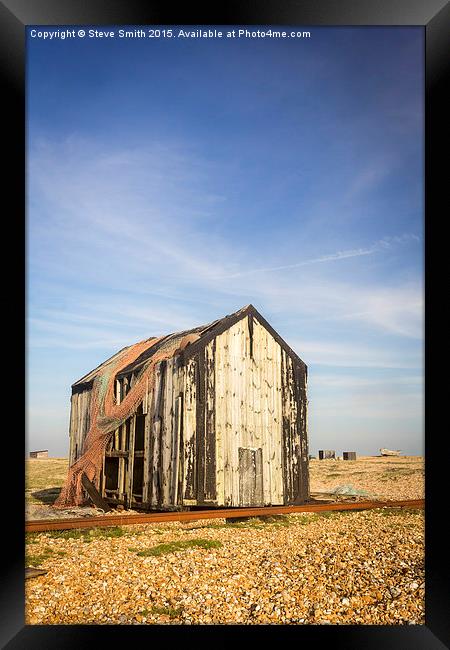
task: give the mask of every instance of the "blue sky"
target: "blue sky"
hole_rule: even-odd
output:
[[[206,323],[252,302],[309,366],[309,429],[311,454],[324,447],[375,455],[382,446],[423,454],[423,29],[392,28],[311,28],[311,38],[282,40],[258,39],[115,39],[27,40],[27,107],[28,447],[49,449],[51,455],[67,455],[71,384],[118,349],[137,340]]]

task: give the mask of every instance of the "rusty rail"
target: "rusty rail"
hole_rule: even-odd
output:
[[[364,510],[382,508],[401,508],[405,507],[414,508],[424,508],[425,504],[424,499],[389,501],[363,501],[347,503],[311,503],[295,506],[284,506],[236,508],[169,512],[157,512],[129,515],[114,514],[94,517],[39,520],[25,521],[25,532],[39,532],[55,530],[65,530],[79,528],[104,527],[143,524],[149,524],[174,521],[192,521],[215,518],[226,518],[255,517],[306,512],[340,511],[351,510]]]

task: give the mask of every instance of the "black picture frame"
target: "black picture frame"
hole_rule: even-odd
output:
[[[448,386],[437,377],[434,369],[442,365],[446,297],[440,286],[440,279],[445,277],[446,239],[438,226],[445,227],[446,171],[445,151],[446,81],[449,64],[448,40],[450,21],[450,6],[445,0],[261,0],[258,4],[250,0],[230,0],[220,3],[172,3],[160,1],[111,0],[0,0],[0,67],[3,77],[4,135],[8,141],[3,196],[10,200],[6,217],[9,230],[14,224],[18,251],[16,268],[8,273],[8,315],[14,314],[19,323],[12,329],[20,339],[9,368],[9,385],[20,386],[26,359],[16,353],[23,348],[25,318],[23,306],[24,267],[21,263],[25,230],[25,32],[27,25],[208,25],[395,26],[420,25],[425,31],[426,94],[425,155],[425,190],[426,338],[425,353],[426,397],[425,436],[426,478],[426,624],[422,626],[267,626],[262,632],[281,636],[280,643],[291,641],[300,644],[319,641],[348,649],[397,648],[401,650],[450,648],[450,622],[448,566],[443,497],[439,490],[439,476],[446,477],[446,454],[442,451],[448,437],[448,420],[442,419]],[[14,436],[10,427],[4,430],[5,439],[8,433],[8,464],[17,468],[7,485],[8,518],[3,537],[6,548],[3,555],[0,603],[0,640],[3,647],[14,649],[86,647],[98,642],[116,646],[126,643],[157,643],[155,633],[167,643],[179,638],[183,644],[197,643],[200,634],[204,643],[228,643],[236,635],[245,642],[254,642],[254,626],[164,626],[24,626],[23,460],[25,453],[24,438],[18,428],[21,403],[16,407],[8,405],[8,411],[15,413]]]

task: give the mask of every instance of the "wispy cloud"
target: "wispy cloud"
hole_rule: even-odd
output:
[[[36,287],[36,275],[55,289],[46,292],[50,302],[31,309],[34,320],[32,331],[35,345],[94,348],[98,345],[121,346],[131,340],[203,323],[205,305],[215,306],[207,314],[212,318],[253,301],[266,313],[285,314],[288,309],[300,328],[333,322],[342,327],[367,327],[397,336],[420,339],[422,335],[422,288],[417,282],[405,281],[396,284],[376,279],[361,281],[358,276],[340,277],[336,264],[342,261],[383,254],[405,245],[421,242],[417,233],[402,233],[381,238],[364,247],[343,249],[293,262],[249,268],[245,236],[237,240],[223,237],[217,228],[226,218],[214,181],[211,177],[207,160],[182,148],[155,143],[151,149],[99,148],[73,137],[65,142],[40,141],[30,152],[30,282]],[[65,311],[52,309],[52,303],[63,296]],[[176,308],[170,307],[168,301],[178,303]],[[216,202],[217,210],[211,211],[212,202]],[[68,294],[65,288],[68,284],[73,287]]]
[[[342,251],[290,264],[252,269],[245,269],[239,272],[230,274],[224,278],[217,276],[217,279],[235,278],[258,273],[265,273],[298,268],[309,265],[329,262],[367,255],[371,255],[378,252],[391,248],[394,244],[399,244],[414,240],[420,242],[419,236],[414,234],[404,234],[400,236],[390,237],[388,236],[374,243],[367,248],[361,248]]]
[[[320,340],[302,339],[288,339],[289,344],[296,350],[309,367],[320,366],[347,368],[369,368],[422,370],[423,360],[420,350],[401,352],[393,348],[380,346],[357,344],[351,341],[343,339],[325,342]]]

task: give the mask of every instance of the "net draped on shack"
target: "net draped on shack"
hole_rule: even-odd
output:
[[[191,333],[150,339],[139,342],[124,349],[101,366],[93,380],[90,417],[90,426],[85,438],[81,455],[69,469],[66,482],[54,506],[60,508],[83,505],[85,499],[82,483],[83,473],[98,489],[105,450],[114,432],[130,417],[136,412],[146,393],[153,389],[155,378],[155,367],[159,362],[173,357],[191,343],[198,339],[200,335]],[[135,381],[122,401],[117,403],[114,393],[115,382],[117,374],[134,362],[145,352],[160,342],[157,351],[141,364]]]

